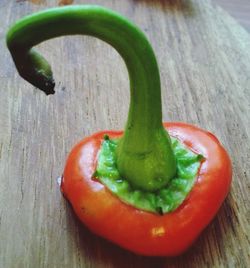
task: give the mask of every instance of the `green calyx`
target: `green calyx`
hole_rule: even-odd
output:
[[[176,162],[169,136],[162,125],[160,77],[157,62],[151,46],[144,34],[133,24],[125,18],[114,12],[99,6],[77,6],[73,5],[43,11],[26,17],[17,22],[9,31],[7,37],[7,44],[20,75],[29,82],[43,91],[47,94],[53,94],[55,85],[49,63],[38,53],[32,47],[48,39],[65,35],[87,35],[99,38],[114,47],[124,60],[128,70],[130,82],[130,102],[129,113],[124,134],[117,146],[116,153],[118,171],[133,187],[146,191],[154,191],[162,189],[176,174]]]
[[[173,211],[181,205],[191,190],[195,182],[200,165],[203,157],[202,156],[191,151],[179,141],[175,138],[171,138],[171,142],[177,162],[177,171],[176,176],[169,181],[167,185],[154,192],[150,192],[134,188],[128,181],[121,176],[117,167],[117,147],[120,141],[118,140],[111,140],[106,136],[99,153],[97,169],[94,175],[94,177],[101,181],[113,194],[119,197],[122,201],[139,209],[155,213],[163,214]]]

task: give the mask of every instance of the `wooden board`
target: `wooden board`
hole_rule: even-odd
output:
[[[57,84],[55,95],[47,97],[18,76],[5,45],[5,35],[8,28],[15,20],[33,12],[57,5],[62,1],[16,1],[0,0],[0,83],[1,87],[0,112],[0,267],[98,267],[250,267],[249,237],[250,231],[249,193],[250,177],[250,35],[220,8],[212,5],[209,0],[164,0],[138,0],[74,1],[75,4],[86,3],[100,4],[120,12],[136,23],[146,34],[154,47],[161,72],[163,111],[164,121],[183,121],[192,123],[215,133],[228,150],[233,163],[233,181],[230,193],[216,217],[189,251],[177,258],[148,258],[134,255],[92,234],[77,221],[69,205],[61,195],[56,179],[62,172],[66,157],[73,145],[85,136],[102,129],[121,129],[125,123],[129,99],[129,87],[127,71],[119,55],[108,45],[96,39],[87,37],[71,37],[55,39],[39,45],[39,49],[52,64]]]
[[[249,33],[250,31],[250,1],[248,0],[212,0],[212,2],[216,3],[222,7],[238,21]]]

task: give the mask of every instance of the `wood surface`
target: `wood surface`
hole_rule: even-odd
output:
[[[249,189],[250,180],[250,35],[230,16],[221,8],[212,4],[209,0],[154,0],[138,0],[74,1],[75,4],[84,3],[100,4],[118,11],[132,20],[145,32],[151,42],[156,54],[161,72],[163,115],[164,121],[184,121],[197,125],[214,133],[218,137],[230,154],[233,165],[233,180],[230,193],[215,218],[190,249],[184,255],[174,258],[153,258],[137,256],[122,249],[92,234],[78,222],[71,208],[60,193],[56,178],[62,174],[65,160],[73,145],[84,137],[99,130],[108,129],[122,129],[125,123],[129,99],[129,85],[127,72],[124,63],[116,52],[108,45],[94,38],[77,36],[55,39],[39,45],[38,49],[52,65],[56,82],[56,94],[48,97],[19,77],[5,45],[5,35],[8,28],[15,20],[33,12],[57,5],[62,5],[64,1],[16,1],[0,0],[0,7],[0,163],[0,267],[9,268],[20,267],[84,267],[88,268],[137,267],[250,267],[249,237],[250,233]]]
[[[231,14],[249,33],[250,31],[250,1],[248,0],[211,0],[216,4],[218,4]]]

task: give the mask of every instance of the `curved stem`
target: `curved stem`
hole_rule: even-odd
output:
[[[128,70],[130,81],[131,98],[128,118],[125,132],[118,148],[118,167],[122,175],[126,177],[136,186],[149,190],[154,190],[160,187],[159,185],[166,184],[169,179],[175,175],[175,161],[167,133],[163,130],[162,122],[160,80],[158,68],[154,53],[148,41],[144,35],[139,29],[126,19],[114,12],[98,6],[69,6],[71,7],[56,8],[40,12],[24,18],[17,22],[9,31],[7,37],[7,44],[20,75],[35,86],[42,90],[47,94],[54,93],[54,82],[50,66],[45,59],[32,48],[34,46],[48,39],[65,35],[74,35],[81,34],[94,36],[108,43],[115,48],[124,60]],[[157,165],[156,160],[144,161],[153,151],[159,161],[160,155],[167,156],[167,164],[163,164]],[[141,172],[140,170],[153,169],[146,166],[155,166],[156,172]],[[158,152],[155,149],[157,143],[166,147]],[[159,172],[161,165],[164,165],[163,172]],[[134,169],[131,175],[131,163],[133,163]],[[167,179],[163,179],[163,173],[167,175]],[[165,181],[160,183],[154,183],[154,181],[161,181]]]

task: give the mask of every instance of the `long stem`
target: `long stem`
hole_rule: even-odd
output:
[[[122,175],[126,177],[134,186],[150,190],[155,190],[166,184],[169,179],[174,176],[176,168],[175,162],[168,135],[164,130],[162,126],[161,96],[159,71],[153,50],[145,36],[139,29],[126,19],[114,12],[98,6],[69,6],[71,7],[56,8],[40,12],[24,18],[17,22],[9,31],[7,37],[7,44],[20,75],[35,86],[42,90],[47,94],[54,93],[54,82],[50,66],[45,59],[32,48],[34,46],[48,39],[65,35],[76,35],[80,34],[94,36],[108,43],[115,48],[124,60],[128,70],[130,81],[131,98],[128,118],[125,132],[118,148],[118,167]],[[156,155],[156,160],[144,161],[152,154]],[[161,155],[164,158],[165,164],[158,160]],[[158,151],[154,148],[160,146],[165,146]],[[131,163],[133,163],[133,167],[131,170]],[[151,170],[153,165],[155,171]]]

